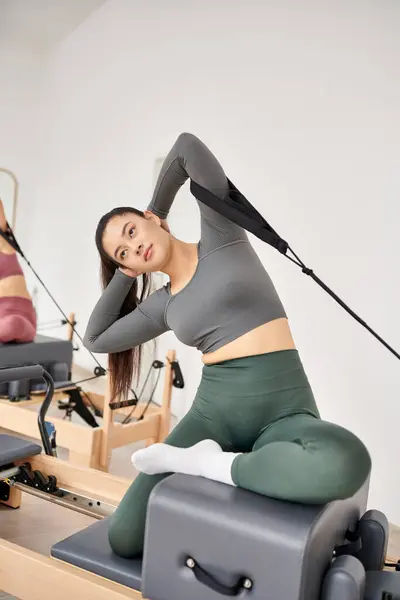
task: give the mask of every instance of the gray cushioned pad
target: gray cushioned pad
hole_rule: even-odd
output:
[[[13,436],[0,434],[0,467],[4,466],[17,460],[23,460],[35,455],[41,454],[42,450],[41,446],[35,443],[18,438]]]
[[[114,554],[108,540],[108,526],[109,518],[97,522],[85,529],[59,542],[52,547],[51,553],[53,557],[131,588],[140,591],[141,585],[142,559],[125,559]]]
[[[383,591],[387,592],[387,594],[391,594],[394,596],[388,596],[388,599],[393,597],[393,600],[400,598],[400,573],[396,572],[382,571],[367,572],[366,577],[366,589],[364,599],[367,600],[382,600],[383,596]]]
[[[55,362],[67,363],[70,367],[72,360],[73,346],[71,341],[48,337],[49,336],[36,335],[34,342],[24,343],[12,343],[0,344],[0,367],[4,368],[17,365],[34,364],[43,364]]]

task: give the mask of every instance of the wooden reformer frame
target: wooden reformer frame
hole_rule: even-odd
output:
[[[54,558],[40,554],[0,538],[0,589],[22,600],[53,600],[55,595],[60,600],[68,600],[72,597],[80,596],[88,600],[142,600],[142,593]],[[22,461],[15,461],[16,465],[29,462],[32,469],[56,476],[58,484],[61,488],[73,489],[85,492],[89,497],[100,498],[104,502],[116,507],[132,482],[126,479],[91,469],[74,465],[69,462],[45,455],[40,455],[27,458]],[[0,502],[13,508],[20,508],[23,493],[18,489],[11,487],[9,501]]]
[[[135,421],[142,413],[147,403],[143,402],[138,403],[132,415],[133,422],[125,424],[115,422],[115,414],[125,415],[133,409],[129,408],[110,409],[110,395],[109,376],[106,375],[106,391],[105,395],[89,391],[85,391],[91,402],[103,412],[103,422],[101,426],[93,428],[83,423],[73,423],[66,420],[48,415],[45,419],[53,424],[56,430],[57,446],[68,449],[70,462],[75,465],[108,471],[112,450],[139,441],[146,440],[146,446],[163,441],[169,432],[171,419],[171,404],[173,377],[172,363],[176,360],[176,350],[168,350],[166,357],[162,402],[160,406],[150,404],[143,419],[139,421]],[[1,428],[11,433],[19,434],[36,439],[40,439],[37,423],[37,413],[28,407],[42,402],[43,394],[33,396],[30,400],[13,403],[7,400],[0,400],[0,418]],[[63,391],[58,390],[54,394],[53,400],[60,400],[64,398]]]

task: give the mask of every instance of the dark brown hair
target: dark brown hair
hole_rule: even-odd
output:
[[[109,363],[111,391],[111,401],[121,396],[121,399],[125,399],[131,387],[133,374],[138,379],[140,370],[142,347],[138,346],[128,350],[109,354]],[[103,236],[106,226],[113,217],[133,213],[141,217],[145,217],[142,211],[129,207],[118,207],[104,215],[100,220],[97,227],[95,236],[96,244],[101,260],[101,264],[100,273],[103,289],[106,288],[112,279],[116,271],[121,265],[107,254],[103,247]],[[141,292],[138,298],[138,279],[135,279],[131,288],[120,310],[120,318],[132,311],[141,303],[150,290],[151,282],[151,275],[144,273],[141,279]]]

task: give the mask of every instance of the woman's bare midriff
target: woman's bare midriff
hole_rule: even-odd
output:
[[[203,364],[211,364],[242,357],[259,355],[282,350],[295,349],[294,341],[290,329],[287,318],[280,318],[264,324],[248,332],[235,340],[213,352],[207,354],[203,354],[202,358]]]

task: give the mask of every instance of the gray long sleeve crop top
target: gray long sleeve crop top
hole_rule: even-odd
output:
[[[203,353],[210,353],[257,327],[276,318],[286,317],[286,313],[269,276],[249,241],[246,231],[209,207],[198,201],[201,218],[201,236],[198,246],[198,262],[196,271],[189,283],[180,291],[172,296],[169,283],[152,293],[128,315],[120,317],[121,307],[133,283],[133,279],[118,270],[98,301],[89,320],[83,344],[94,353],[113,353],[130,349],[157,337],[171,329],[182,343],[195,347]],[[177,139],[164,162],[148,209],[161,218],[167,218],[173,201],[179,189],[189,178],[222,199],[228,194],[228,180],[220,164],[204,143],[192,134],[183,133]]]

